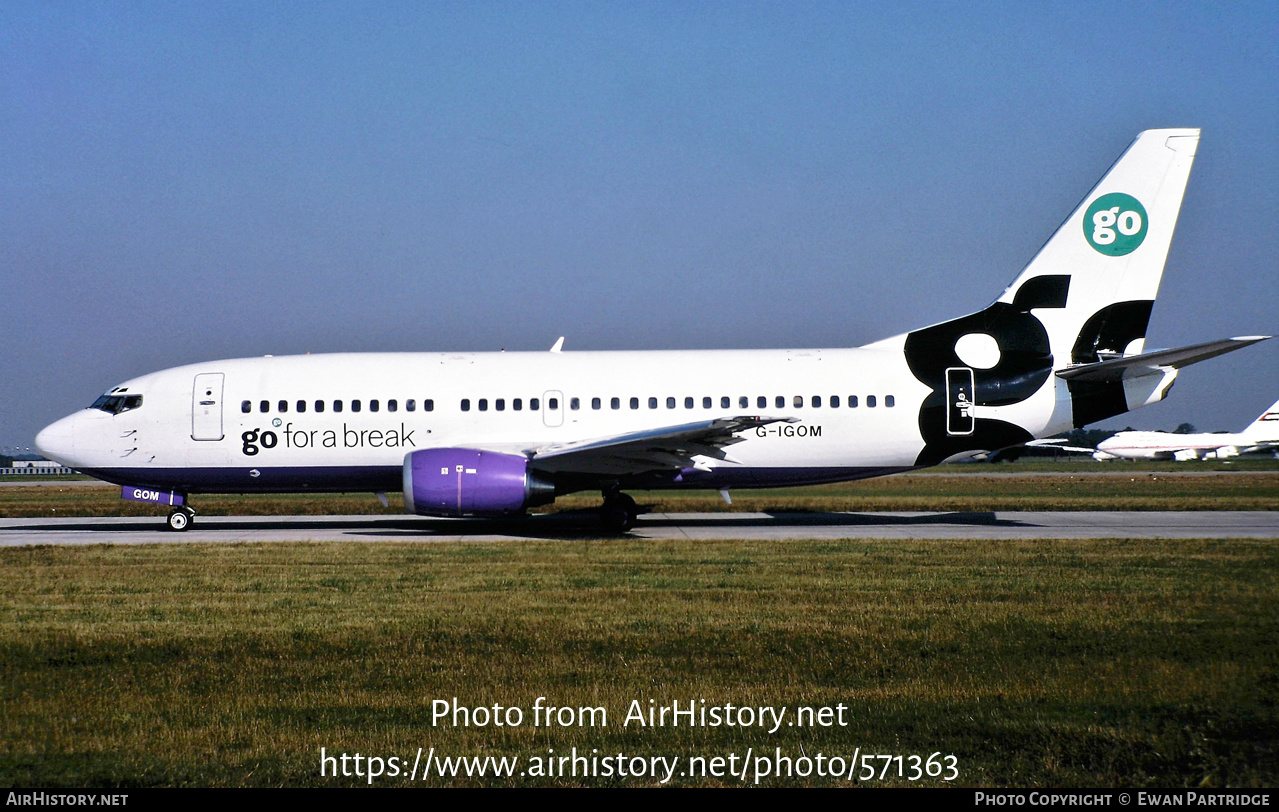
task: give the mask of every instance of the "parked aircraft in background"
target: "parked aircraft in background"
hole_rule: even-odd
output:
[[[1279,448],[1279,402],[1277,402],[1239,433],[1204,433],[1186,434],[1152,431],[1122,431],[1098,444],[1094,458],[1100,460],[1121,458],[1134,459],[1172,460],[1223,459],[1253,452]]]
[[[1195,128],[1144,131],[996,301],[980,312],[855,348],[752,351],[572,352],[517,353],[347,354],[255,358],[209,362],[157,372],[122,383],[84,409],[43,429],[36,442],[45,456],[123,487],[123,497],[171,506],[169,527],[185,530],[194,515],[187,497],[205,492],[403,491],[407,511],[432,516],[508,516],[574,491],[597,490],[603,494],[602,519],[610,528],[628,529],[638,512],[627,488],[693,488],[732,489],[814,484],[885,475],[1025,443],[1162,400],[1183,366],[1254,343],[1264,337],[1226,339],[1174,350],[1143,353],[1146,330],[1199,139]]]

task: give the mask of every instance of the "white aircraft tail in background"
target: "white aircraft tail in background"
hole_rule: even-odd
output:
[[[1277,401],[1241,432],[1243,437],[1254,442],[1264,442],[1272,444],[1279,443],[1279,401]]]

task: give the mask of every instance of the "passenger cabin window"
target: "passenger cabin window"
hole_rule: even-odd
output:
[[[553,397],[548,399],[547,406],[548,410],[557,410],[559,407],[559,402],[558,398]]]
[[[305,413],[306,409],[306,400],[298,400],[296,403],[296,411],[300,413]]]
[[[629,400],[629,405],[632,410],[639,409],[640,404],[639,402],[639,398],[635,397],[631,397]]]
[[[731,399],[727,396],[722,396],[720,406],[725,409],[730,408]]]
[[[91,404],[90,408],[97,409],[113,414],[118,414],[140,408],[143,400],[142,395],[102,395]]]
[[[506,406],[505,399],[499,398],[494,401],[494,407],[496,411],[504,411]]]
[[[387,401],[387,408],[388,412],[396,412],[398,409],[398,403],[396,399],[391,399]]]
[[[822,407],[822,400],[821,396],[813,395],[811,401],[811,405],[815,408]]]
[[[830,397],[830,404],[831,408],[838,408],[840,405],[840,396],[834,395]]]
[[[884,400],[886,407],[890,408],[895,406],[895,397],[892,395],[887,395]]]
[[[672,397],[666,397],[666,409],[676,409],[676,398]]]
[[[469,399],[462,399],[460,405],[460,410],[467,413],[470,409],[471,405]]]
[[[684,408],[690,409],[694,408],[694,397],[685,397],[684,402]]]
[[[796,408],[802,408],[804,405],[804,399],[802,395],[797,395],[793,397],[793,406]]]
[[[620,408],[620,399],[616,397],[612,397],[610,401],[610,409],[616,410]]]
[[[352,412],[360,412],[362,407],[361,404],[361,400],[357,399],[352,399],[350,406]]]
[[[858,397],[854,395],[848,397],[848,408],[854,408],[858,407]]]
[[[252,409],[252,403],[248,400],[244,400],[241,404],[241,411],[244,413],[250,413]],[[93,408],[98,408],[98,402],[94,403]],[[103,398],[99,398],[99,402],[103,400]]]
[[[708,396],[704,396],[702,400],[702,407],[705,409],[710,409],[712,406],[712,398]]]
[[[325,401],[317,399],[314,403],[314,411],[317,413],[323,413],[325,410]]]
[[[570,409],[575,411],[580,409],[580,398],[576,397],[572,397],[570,400]]]
[[[540,409],[540,400],[537,398],[531,398],[529,402],[529,410],[536,411]],[[558,408],[558,403],[556,400],[556,405],[550,408]]]
[[[265,413],[269,412],[270,407],[270,403],[266,400],[261,400],[259,406],[259,410],[261,413]]]
[[[775,406],[778,408],[785,408],[785,396],[778,395],[775,399]]]
[[[749,408],[749,396],[739,396],[739,408],[745,409]]]
[[[423,402],[423,411],[429,412],[433,411],[434,404],[432,399],[425,399]]]
[[[343,400],[334,400],[333,405],[333,412],[342,412],[343,408]]]
[[[591,405],[592,409],[597,410],[601,408],[601,399],[598,397],[593,397],[591,401]]]
[[[378,412],[380,408],[379,400],[375,399],[369,401],[369,412]]]
[[[757,408],[763,409],[767,407],[767,400],[766,396],[758,396],[757,401]]]
[[[658,398],[654,397],[648,397],[648,409],[658,409]]]
[[[285,414],[288,410],[288,402],[285,400],[280,400],[278,403],[278,411]]]
[[[478,407],[479,411],[488,411],[488,401],[485,397],[478,400]]]
[[[515,411],[521,411],[523,407],[523,403],[521,398],[514,398],[512,402],[512,409]]]
[[[877,405],[876,396],[872,395],[866,396],[866,404],[867,408],[873,408]]]

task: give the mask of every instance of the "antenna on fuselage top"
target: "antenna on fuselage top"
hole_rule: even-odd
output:
[[[560,336],[550,349],[550,352],[555,353],[561,353],[565,338],[565,336]]]

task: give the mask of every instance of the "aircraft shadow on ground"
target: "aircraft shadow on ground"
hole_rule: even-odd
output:
[[[641,516],[639,523],[630,532],[614,533],[601,529],[595,510],[548,514],[519,519],[479,519],[463,523],[452,521],[446,523],[427,518],[404,520],[404,526],[388,531],[389,523],[379,524],[377,531],[353,530],[353,535],[387,535],[422,536],[424,531],[434,535],[461,537],[497,535],[533,539],[584,540],[620,538],[642,538],[643,530],[674,527],[742,529],[801,527],[862,527],[932,525],[952,525],[998,527],[1024,527],[1027,523],[997,518],[993,512],[961,512],[906,516],[825,512],[787,512],[745,516],[730,513],[674,517],[664,514]]]
[[[224,532],[338,530],[349,536],[409,538],[503,536],[534,539],[583,540],[619,538],[640,538],[645,529],[678,527],[740,529],[803,527],[828,527],[939,526],[1026,527],[1026,522],[997,518],[994,512],[951,512],[910,515],[789,511],[747,515],[728,513],[675,516],[668,514],[646,514],[630,533],[612,533],[600,527],[597,513],[592,510],[576,510],[509,519],[438,519],[427,517],[337,517],[308,520],[295,519],[271,520],[252,517],[195,521],[191,532]],[[84,532],[99,534],[152,531],[170,535],[174,542],[199,539],[186,534],[169,533],[161,518],[123,517],[116,520],[11,526],[6,529],[39,535],[43,533]]]

